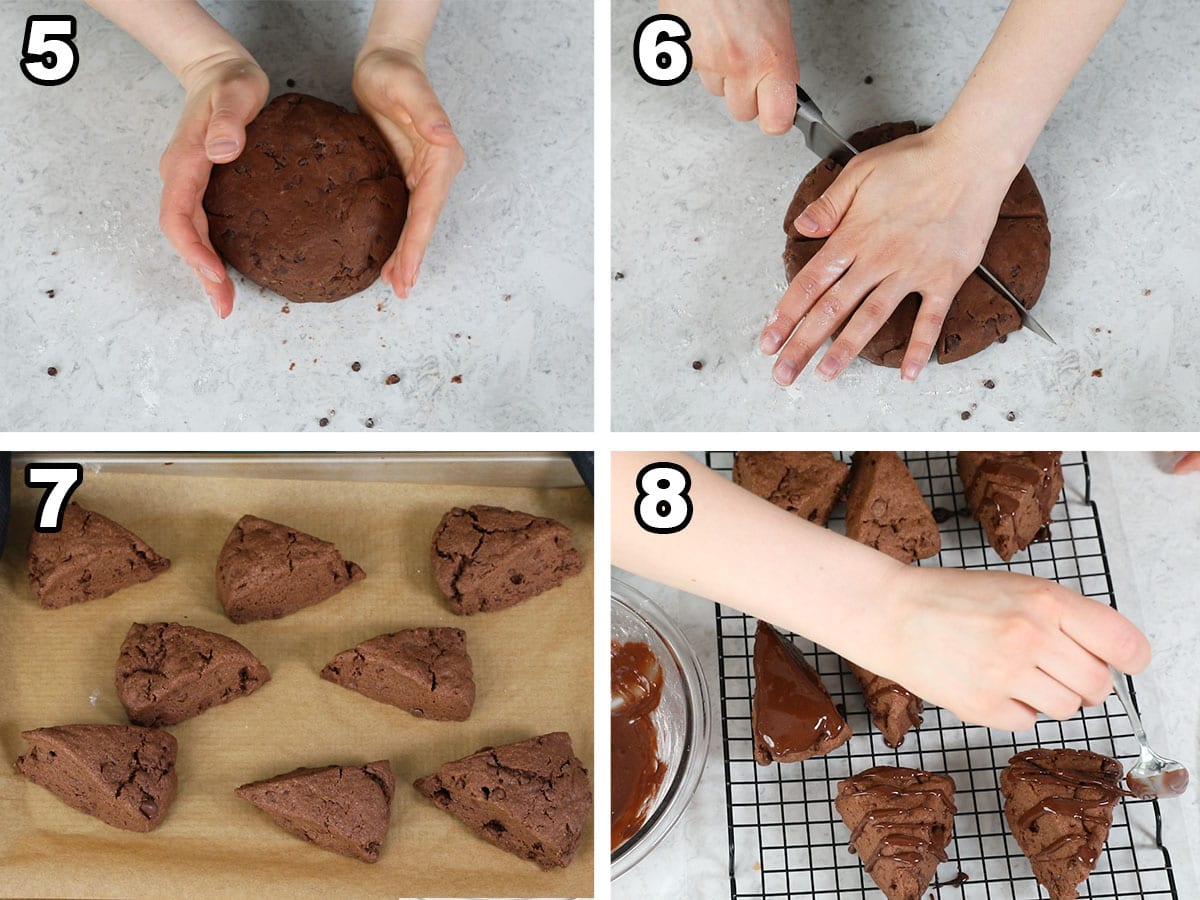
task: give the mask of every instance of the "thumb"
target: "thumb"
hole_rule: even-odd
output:
[[[412,85],[407,101],[408,111],[414,126],[421,137],[433,144],[441,146],[450,146],[458,142],[448,116],[424,74],[420,73]]]
[[[208,159],[214,163],[227,163],[237,158],[243,151],[246,142],[245,127],[258,113],[263,103],[254,92],[248,90],[245,83],[233,82],[219,84],[214,90],[211,102],[212,111],[205,137],[205,148]]]
[[[813,238],[826,237],[836,229],[850,206],[862,178],[858,174],[858,167],[851,165],[844,169],[833,183],[823,194],[804,209],[794,223],[796,230],[802,235]]]

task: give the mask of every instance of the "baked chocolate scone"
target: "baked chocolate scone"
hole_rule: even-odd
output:
[[[759,620],[756,627],[753,663],[755,682],[752,704],[752,723],[755,759],[761,766],[776,762],[793,762],[828,753],[850,740],[852,730],[835,706],[817,671],[809,664],[791,641],[784,638],[769,624]]]
[[[267,669],[244,645],[223,635],[176,623],[159,622],[149,624],[133,623],[120,649],[116,665],[116,690],[131,722],[146,726],[177,724],[210,708],[252,693],[271,678]]]
[[[460,628],[414,628],[377,636],[337,655],[320,673],[322,678],[362,694],[369,698],[401,708],[416,716],[439,720],[463,721],[470,715],[475,697],[472,663],[466,647],[466,635]]]
[[[434,773],[414,781],[415,788],[437,806],[455,816],[477,834],[514,855],[537,862],[544,869],[567,866],[573,858],[592,809],[592,796],[587,771],[575,756],[569,734],[556,732],[502,746],[485,748],[459,760],[445,763]]]
[[[732,475],[734,483],[786,510],[819,525],[826,525],[834,508],[840,500],[850,476],[850,467],[826,452],[778,451],[743,451],[736,454]]]
[[[846,534],[855,540],[879,550],[906,564],[936,555],[941,547],[940,531],[931,511],[902,458],[895,452],[860,452],[854,453],[846,511]]]
[[[408,197],[404,178],[382,135],[368,118],[306,94],[287,93],[272,100],[246,128],[245,149],[235,161],[213,167],[204,199],[212,245],[222,258],[254,282],[296,302],[341,300],[372,285],[397,244],[406,218]]]
[[[170,567],[170,560],[158,554],[138,536],[105,516],[71,502],[64,511],[61,530],[57,533],[32,533],[28,549],[28,576],[32,591],[42,608],[59,608],[108,596],[128,586],[148,581]]]
[[[344,560],[333,544],[280,524],[246,514],[237,522],[226,541],[218,558],[216,573],[218,597],[228,617],[236,623],[278,618],[327,599],[366,575],[356,563]]]
[[[909,729],[919,727],[922,722],[923,700],[891,679],[876,674],[853,663],[846,662],[862,690],[872,721],[881,733],[885,744],[892,748],[900,747]]]
[[[965,498],[998,555],[1006,562],[1047,532],[1053,510],[1064,484],[1060,461],[1061,452],[995,452],[961,451],[957,458],[957,469],[964,487]]]
[[[929,886],[939,863],[948,860],[945,851],[953,833],[955,783],[949,776],[914,769],[882,766],[866,770],[840,782],[835,806],[851,833],[850,845],[860,858],[868,874],[889,900],[919,900]]]
[[[1089,751],[1039,748],[1015,754],[1001,775],[1000,787],[1005,800],[1004,812],[1008,824],[1022,851],[1029,859],[1035,876],[1054,900],[1073,900],[1077,895],[1076,887],[1088,878],[1094,868],[1111,828],[1115,806],[1126,793],[1121,787],[1122,766],[1115,760]]]
[[[572,530],[556,520],[492,506],[473,506],[468,509],[454,508],[443,516],[433,535],[432,550],[432,567],[438,586],[454,612],[466,615],[508,608],[562,584],[567,577],[578,574],[582,569],[581,555],[572,546]]]
[[[983,256],[983,264],[1029,309],[1040,297],[1050,263],[1050,236],[1044,204],[1029,170],[1023,167],[1012,183],[999,210],[998,220]],[[936,345],[937,362],[948,363],[974,355],[1022,326],[1014,308],[975,273],[971,273],[953,300]],[[787,241],[783,257],[788,282],[818,253],[826,239],[810,239],[799,235],[792,224],[805,207],[822,195],[841,171],[841,167],[826,158],[804,177],[787,211],[784,225]],[[907,296],[859,355],[877,365],[898,368],[902,361],[919,306],[919,294],[914,293]],[[885,123],[853,134],[848,141],[861,151],[918,131],[914,122]]]
[[[16,761],[16,768],[32,781],[54,793],[67,805],[95,817],[114,827],[139,832],[148,832],[159,826],[166,816],[177,790],[176,758],[177,746],[175,738],[165,730],[123,725],[64,725],[21,732],[30,749]]]
[[[318,768],[299,768],[272,778],[240,786],[234,792],[269,815],[280,827],[316,845],[343,855],[370,863],[377,861],[390,824],[390,809],[395,783],[389,760],[380,760],[361,766],[330,766]]]

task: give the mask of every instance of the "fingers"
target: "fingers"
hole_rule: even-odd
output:
[[[793,125],[796,109],[796,96],[795,83],[774,75],[768,75],[757,84],[756,95],[759,126],[764,133],[770,135],[780,135],[789,131]]]
[[[747,122],[755,119],[758,114],[758,97],[756,84],[744,78],[726,78],[723,87],[726,104],[732,117],[739,122]]]
[[[839,255],[837,249],[826,244],[797,274],[792,280],[760,335],[759,350],[765,355],[773,355],[781,349],[796,327],[812,306],[846,271],[853,261],[852,257]]]
[[[794,223],[794,227],[802,235],[812,238],[828,237],[840,223],[851,205],[862,181],[861,167],[855,160],[851,160],[824,194],[804,209]]]
[[[225,272],[224,265],[207,240],[207,230],[202,234],[196,220],[203,213],[202,199],[212,165],[202,151],[186,150],[174,141],[164,154],[161,167],[164,183],[160,209],[159,226],[176,251],[196,274],[214,309],[222,319],[232,312],[234,288]]]
[[[1185,474],[1200,471],[1200,452],[1187,452],[1177,463],[1174,468],[1174,474]]]
[[[415,283],[424,254],[445,204],[455,177],[463,165],[464,155],[457,143],[452,147],[441,148],[437,159],[420,177],[410,195],[407,218],[396,251],[385,266],[384,275],[400,297],[405,298]]]
[[[1014,700],[1028,706],[1034,710],[1039,710],[1052,718],[1063,720],[1070,718],[1078,711],[1081,705],[1081,696],[1040,669],[1030,671],[1021,677],[1011,688]]]
[[[1151,646],[1144,634],[1128,619],[1104,603],[1077,595],[1063,589],[1064,600],[1060,621],[1060,629],[1091,654],[1128,674],[1137,674],[1149,664],[1151,657]]]
[[[214,88],[211,100],[211,113],[204,141],[207,158],[214,163],[226,163],[238,158],[245,146],[245,126],[259,113],[265,98],[242,79],[235,78],[220,83]]]
[[[901,366],[901,376],[903,380],[915,382],[924,368],[928,363],[940,338],[941,329],[950,306],[953,294],[948,295],[930,292],[923,292],[920,306]]]
[[[1025,703],[1011,699],[1002,702],[996,708],[979,717],[969,716],[961,716],[964,721],[993,728],[1016,732],[1021,732],[1033,728],[1037,719],[1037,711]]]
[[[1052,652],[1046,653],[1040,663],[1040,669],[1078,697],[1084,706],[1102,706],[1112,689],[1110,671],[1105,663],[1070,639],[1055,640]]]
[[[725,80],[723,76],[716,72],[705,70],[699,72],[700,79],[705,89],[713,96],[723,96]]]
[[[411,124],[421,138],[436,146],[443,147],[456,147],[458,143],[447,113],[440,103],[424,72],[414,65],[405,67],[393,75],[385,88],[384,95],[387,106],[383,111],[387,118],[401,125]]]
[[[816,370],[819,375],[827,380],[835,378],[862,350],[890,316],[900,302],[909,292],[907,287],[898,277],[892,276],[883,281],[866,298],[821,360]]]

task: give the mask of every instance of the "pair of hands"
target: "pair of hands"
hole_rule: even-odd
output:
[[[179,124],[159,163],[163,186],[159,225],[171,244],[197,275],[217,314],[223,319],[233,311],[234,287],[210,241],[203,201],[213,165],[234,161],[245,148],[245,127],[265,105],[269,90],[268,77],[249,56],[233,55],[202,60],[182,74],[187,95]],[[427,78],[420,48],[375,48],[361,55],[354,66],[353,91],[361,111],[370,117],[388,142],[403,171],[410,193],[408,215],[397,247],[383,267],[381,276],[401,298],[415,285],[423,255],[465,155]]]
[[[815,368],[826,381],[837,377],[870,340],[908,293],[921,293],[922,302],[901,368],[901,378],[914,382],[930,359],[953,296],[981,260],[1013,172],[996,170],[980,158],[944,124],[860,154],[842,171],[830,189],[795,220],[796,231],[809,238],[829,238],[823,248],[793,279],[759,337],[759,349],[766,355],[778,355],[772,374],[778,385],[789,386],[839,328],[843,329]],[[741,122],[756,119],[764,134],[779,135],[792,129],[799,73],[788,0],[763,0],[745,5],[722,0],[660,0],[660,11],[680,16],[690,26],[693,66],[708,91],[724,98],[732,116]]]

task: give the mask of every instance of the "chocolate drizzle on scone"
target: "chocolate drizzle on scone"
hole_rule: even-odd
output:
[[[996,552],[1006,561],[1043,536],[1050,522],[1053,508],[1063,488],[1063,479],[1060,460],[1061,452],[998,451],[994,452],[964,451],[958,454],[957,468],[964,487],[966,499]]]

